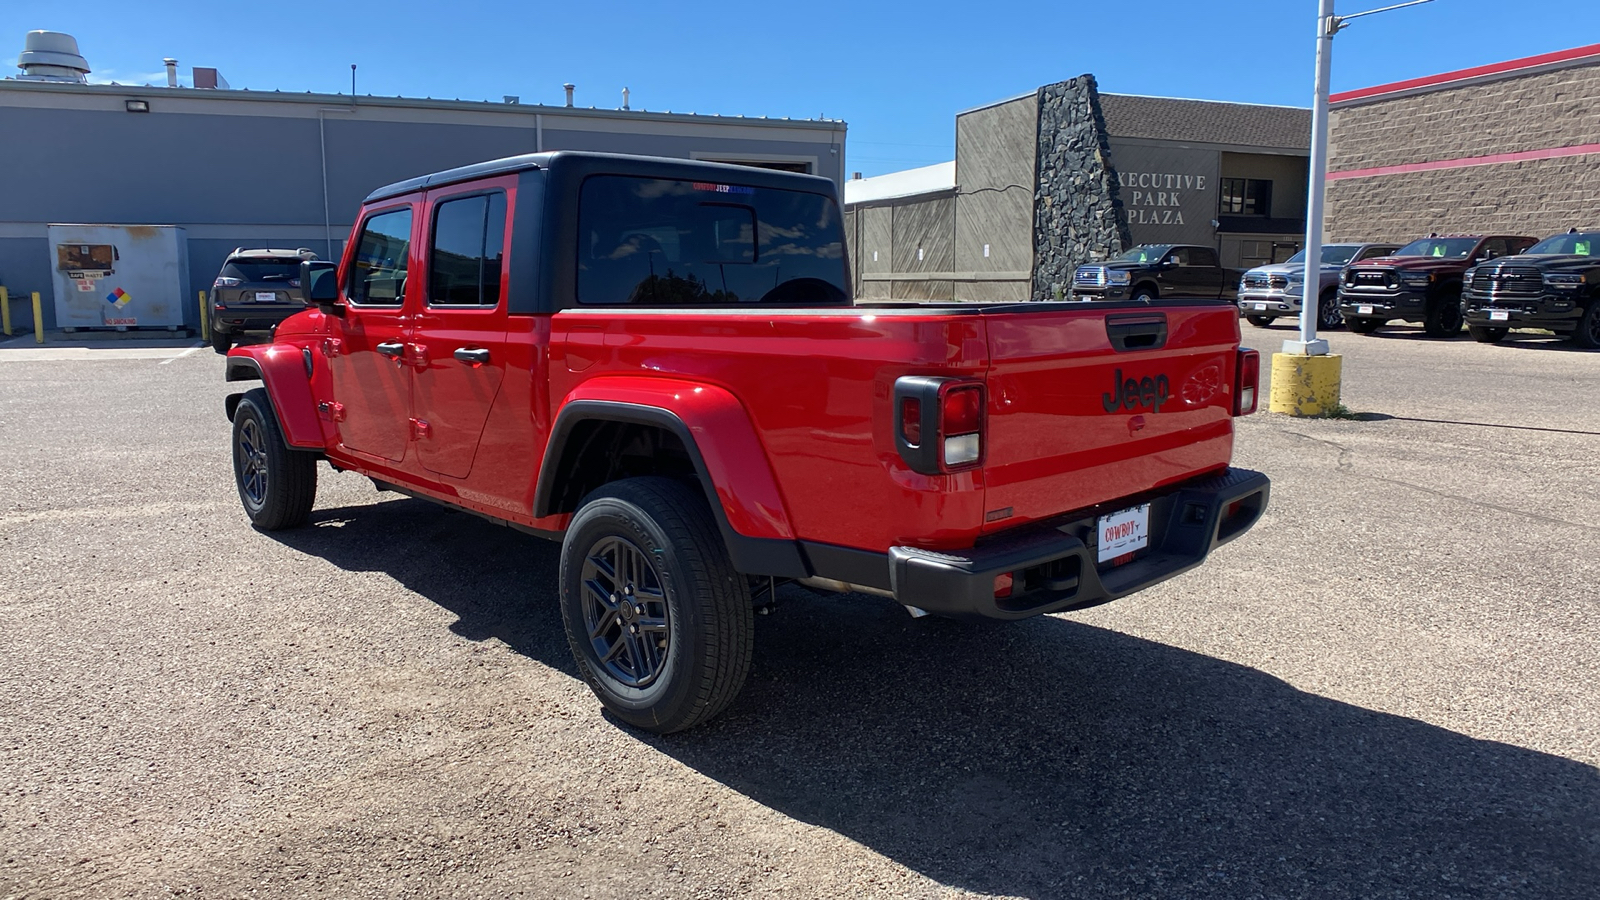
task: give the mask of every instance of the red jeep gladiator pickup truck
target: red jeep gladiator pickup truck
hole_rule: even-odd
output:
[[[883,595],[914,609],[952,617],[1015,619],[1108,602],[1185,571],[1257,522],[1269,497],[1267,477],[1230,466],[1235,418],[1256,408],[1259,357],[1240,348],[1236,309],[1226,302],[853,305],[835,184],[823,178],[689,161],[563,152],[495,160],[393,184],[367,197],[340,263],[308,261],[300,273],[308,309],[281,324],[270,343],[233,348],[225,377],[264,385],[227,399],[238,493],[253,525],[266,531],[304,524],[314,503],[318,460],[371,478],[379,488],[441,502],[562,543],[558,595],[579,671],[606,707],[627,724],[662,733],[689,728],[721,712],[741,690],[753,652],[753,593],[791,580],[815,589]]]

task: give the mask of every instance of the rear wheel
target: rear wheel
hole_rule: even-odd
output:
[[[1383,320],[1369,317],[1350,317],[1345,320],[1349,330],[1356,334],[1369,335],[1374,333],[1384,324]]]
[[[304,525],[314,504],[317,481],[316,454],[290,448],[286,443],[265,389],[256,387],[241,398],[233,418],[233,465],[239,495],[247,515],[256,528],[267,532]]]
[[[210,330],[209,337],[209,342],[211,347],[218,353],[223,354],[227,354],[232,344],[232,337],[228,334],[214,327]]]
[[[1318,328],[1324,330],[1337,330],[1344,326],[1344,317],[1338,306],[1336,292],[1331,289],[1322,293],[1318,301]]]
[[[1589,304],[1569,339],[1578,346],[1589,349],[1600,348],[1600,296],[1590,300]]]
[[[1463,318],[1459,300],[1441,296],[1436,298],[1426,313],[1424,324],[1424,332],[1428,337],[1437,338],[1451,337],[1460,333],[1463,323]]]
[[[1468,325],[1468,331],[1474,340],[1481,343],[1497,343],[1504,339],[1508,332],[1508,328]]]
[[[1275,317],[1270,316],[1250,315],[1245,318],[1254,326],[1264,328],[1269,327],[1275,321]]]
[[[685,730],[716,716],[736,698],[747,676],[753,651],[754,620],[747,580],[734,570],[704,494],[681,483],[661,477],[641,477],[609,483],[590,495],[573,518],[563,542],[560,572],[561,606],[566,633],[582,677],[610,712],[631,726],[662,734]]]

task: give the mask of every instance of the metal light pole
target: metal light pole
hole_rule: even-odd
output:
[[[1319,0],[1309,176],[1305,261],[1299,341],[1284,341],[1282,353],[1303,356],[1326,355],[1329,347],[1326,340],[1318,339],[1316,332],[1320,283],[1328,136],[1329,78],[1331,65],[1332,38],[1350,19],[1429,2],[1433,0],[1415,0],[1341,17],[1334,14],[1334,0]]]

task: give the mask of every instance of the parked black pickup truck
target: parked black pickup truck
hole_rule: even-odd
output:
[[[1548,238],[1517,255],[1481,264],[1464,273],[1461,302],[1464,318],[1472,336],[1480,342],[1493,343],[1500,341],[1512,327],[1544,328],[1566,336],[1581,348],[1600,348],[1600,232],[1572,232]]]
[[[1075,300],[1131,300],[1148,301],[1158,299],[1187,298],[1235,300],[1244,270],[1220,267],[1216,249],[1202,246],[1162,244],[1138,246],[1102,263],[1086,264],[1075,269],[1072,288]]]

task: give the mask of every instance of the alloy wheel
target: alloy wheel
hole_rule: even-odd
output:
[[[268,485],[268,458],[263,434],[258,421],[246,418],[239,429],[238,442],[240,465],[239,482],[246,501],[254,507],[259,508],[265,503]]]
[[[661,673],[667,661],[670,641],[667,602],[660,575],[644,552],[626,538],[610,534],[598,540],[586,554],[581,573],[582,601],[586,629],[594,660],[615,679],[630,688],[648,687]]]

